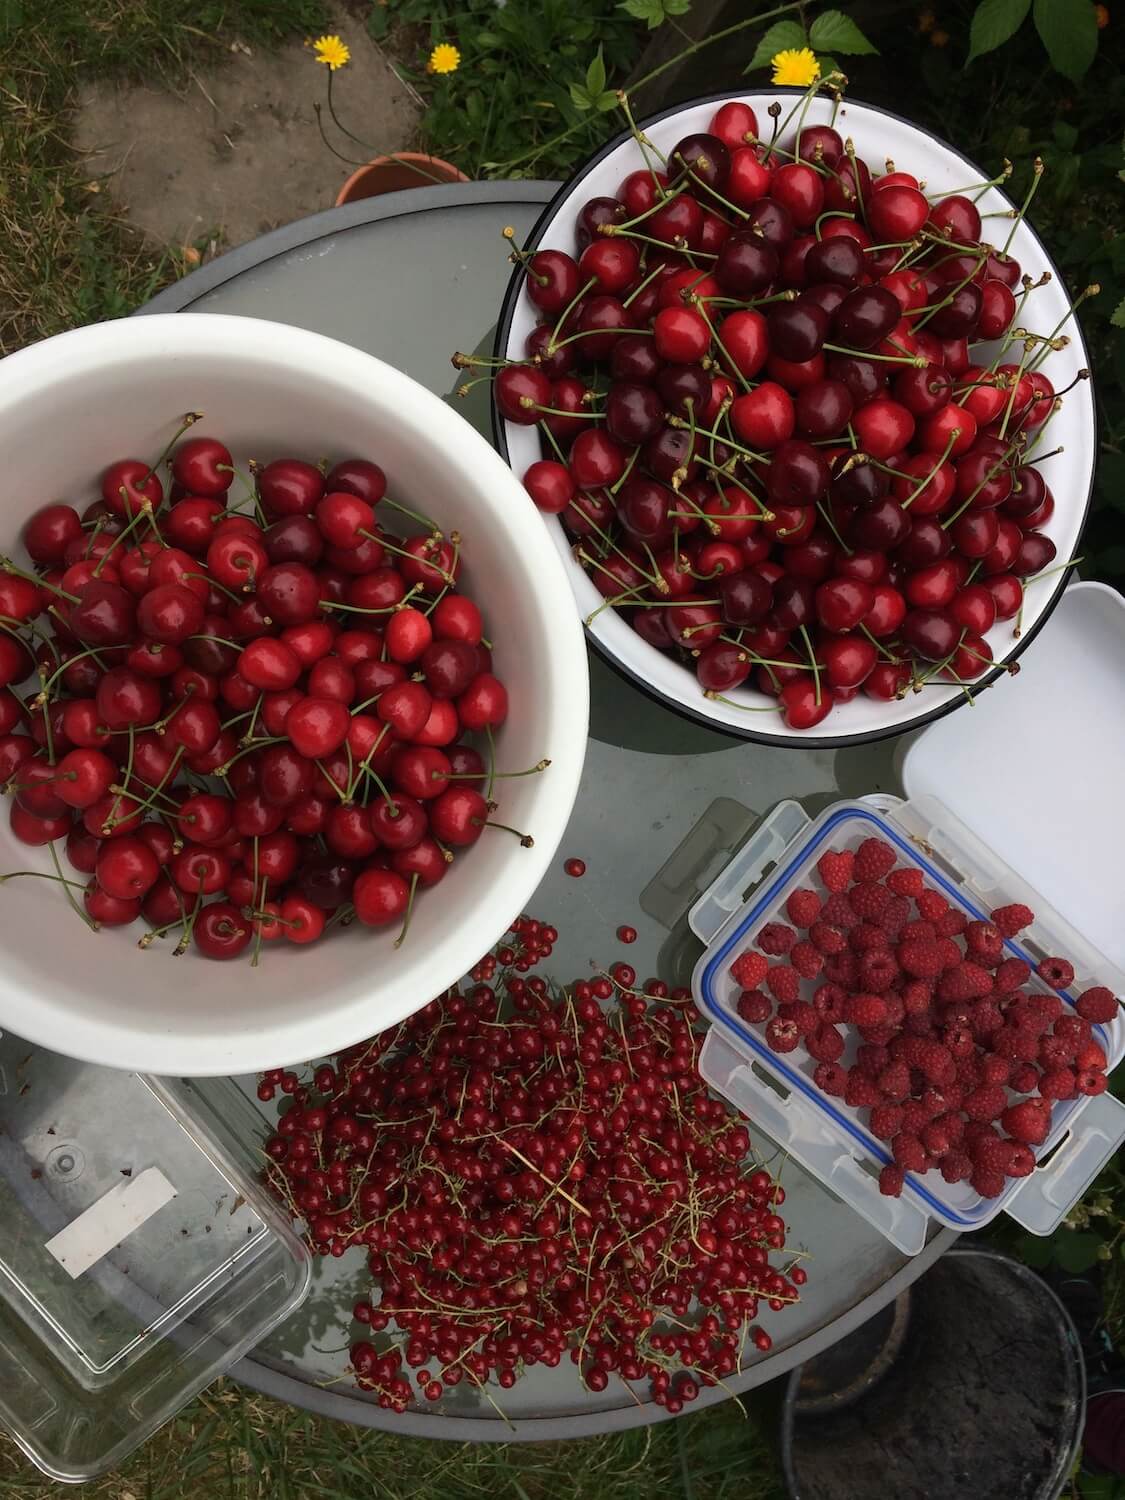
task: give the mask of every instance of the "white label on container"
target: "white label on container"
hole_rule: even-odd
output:
[[[157,1167],[149,1167],[136,1177],[115,1187],[47,1242],[45,1248],[73,1279],[79,1277],[176,1196],[176,1190]]]

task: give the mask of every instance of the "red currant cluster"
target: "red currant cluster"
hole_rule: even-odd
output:
[[[313,1251],[337,1256],[361,1246],[380,1295],[357,1302],[353,1316],[370,1330],[399,1335],[380,1349],[366,1337],[352,1344],[351,1361],[360,1387],[378,1392],[380,1405],[402,1411],[414,1393],[404,1363],[426,1401],[464,1380],[510,1388],[526,1367],[574,1361],[588,1390],[602,1391],[614,1373],[626,1382],[648,1382],[651,1398],[673,1412],[740,1368],[745,1344],[768,1351],[771,1336],[755,1322],[761,1305],[777,1312],[796,1300],[807,1275],[790,1253],[785,1271],[770,1265],[770,1254],[785,1250],[784,1191],[748,1158],[749,1133],[729,1106],[711,1096],[697,1073],[698,1040],[689,992],[651,980],[639,991],[633,969],[624,963],[562,991],[512,972],[550,949],[555,929],[523,917],[493,955],[500,983],[453,989],[395,1028],[315,1069],[306,1083],[293,1072],[265,1074],[258,1094],[269,1100],[278,1086],[293,1099],[267,1146],[269,1179],[294,1216],[304,1220]]]
[[[493,672],[478,605],[457,589],[461,541],[387,498],[384,472],[369,460],[344,460],[329,471],[292,457],[257,466],[240,503],[229,497],[235,471],[229,450],[213,437],[191,437],[174,448],[168,499],[156,466],[135,459],[113,463],[102,476],[100,498],[80,511],[59,502],[33,514],[22,536],[36,572],[0,557],[0,781],[13,796],[9,814],[15,836],[34,846],[64,840],[69,861],[89,882],[62,886],[90,925],[124,925],[142,915],[151,928],[140,944],[172,931],[207,957],[227,959],[269,940],[314,942],[332,922],[407,923],[416,891],[441,881],[455,853],[478,840],[493,810],[492,732],[508,715],[507,691]],[[382,503],[420,525],[420,534],[399,537],[376,515]],[[464,739],[475,732],[488,736],[488,762]],[[34,672],[39,688],[25,698],[15,689]]]
[[[736,101],[718,109],[708,131],[683,138],[657,169],[651,142],[637,137],[646,164],[624,177],[616,196],[591,198],[578,212],[576,254],[548,248],[525,257],[525,293],[544,319],[527,338],[524,362],[505,363],[494,376],[495,405],[509,423],[541,425],[545,453],[523,476],[537,506],[560,517],[592,582],[648,644],[692,667],[706,696],[718,699],[747,682],[771,697],[790,728],[810,728],[859,693],[892,701],[930,680],[969,685],[994,663],[987,631],[1019,614],[1026,579],[1051,565],[1057,549],[1042,529],[1055,504],[1032,456],[1058,400],[1042,363],[1067,340],[1018,327],[1034,284],[1012,256],[983,242],[981,212],[964,192],[932,200],[908,170],[874,174],[833,127],[804,126],[783,145],[761,143],[753,109]]]
[[[891,1196],[901,1193],[905,1174],[938,1170],[947,1185],[966,1181],[983,1197],[997,1197],[1011,1178],[1027,1176],[1036,1166],[1031,1146],[1042,1144],[1050,1132],[1052,1103],[1106,1090],[1106,1054],[1093,1035],[1092,1024],[1113,1021],[1119,1002],[1104,986],[1087,990],[1070,1010],[1058,994],[1029,987],[1031,966],[1009,950],[1006,942],[1032,923],[1034,914],[1023,904],[998,908],[988,921],[970,920],[913,867],[900,867],[889,843],[869,837],[856,850],[828,850],[816,863],[824,893],[801,887],[787,897],[786,913],[793,925],[770,921],[732,965],[732,976],[742,988],[734,1006],[744,1021],[763,1026],[766,1045],[782,1055],[803,1047],[816,1064],[812,1079],[823,1092],[865,1112],[871,1134],[888,1142],[895,1161],[881,1171],[880,1189]],[[1066,959],[1044,958],[1034,972],[1051,990],[1065,991],[1074,983],[1074,968]],[[849,1028],[861,1039],[850,1067],[842,1061],[851,1039]]]

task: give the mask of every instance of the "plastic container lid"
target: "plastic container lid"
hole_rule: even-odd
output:
[[[1104,584],[1082,581],[1067,588],[1047,626],[1020,660],[1021,674],[1009,683],[1002,680],[978,698],[972,708],[943,719],[922,732],[903,755],[901,774],[908,797],[936,795],[1006,863],[1015,869],[1119,968],[1125,968],[1125,916],[1120,865],[1125,842],[1125,800],[1120,787],[1120,748],[1125,738],[1125,598]]]
[[[40,1050],[9,1036],[0,1041],[0,1212],[5,1230],[0,1245],[0,1419],[35,1464],[58,1481],[80,1482],[114,1466],[191,1398],[249,1350],[305,1298],[311,1274],[307,1252],[263,1189],[224,1153],[186,1102],[190,1093],[180,1084],[83,1064]],[[231,1082],[232,1109],[245,1102]]]

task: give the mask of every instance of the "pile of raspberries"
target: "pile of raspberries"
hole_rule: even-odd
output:
[[[1010,1179],[1027,1176],[1036,1166],[1033,1150],[1050,1134],[1052,1101],[1102,1093],[1107,1086],[1105,1053],[1094,1037],[1093,1024],[1113,1021],[1119,1002],[1106,987],[1088,988],[1071,1008],[1057,995],[1027,988],[1033,972],[1026,960],[1009,954],[1004,943],[1034,922],[1034,913],[1022,903],[1002,906],[987,921],[971,920],[912,868],[900,867],[890,844],[869,837],[855,851],[826,851],[815,865],[825,894],[804,887],[791,892],[784,908],[791,924],[769,922],[731,967],[741,991],[735,1006],[741,1019],[764,1028],[765,1041],[776,1054],[792,1053],[801,1045],[816,1065],[812,1078],[822,1091],[866,1112],[869,1132],[889,1145],[893,1161],[882,1168],[878,1182],[884,1195],[899,1196],[907,1173],[939,1171],[947,1184],[967,1181],[981,1197],[997,1197]],[[1074,966],[1063,958],[1041,959],[1034,972],[1052,991],[1066,991],[1074,983]],[[842,1064],[850,1027],[862,1038],[851,1067]]]

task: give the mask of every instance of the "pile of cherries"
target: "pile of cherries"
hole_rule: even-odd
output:
[[[749,1156],[748,1130],[727,1104],[712,1097],[697,1072],[699,1037],[690,994],[649,979],[641,990],[628,963],[559,990],[528,970],[548,954],[559,934],[537,918],[522,917],[465,989],[454,988],[396,1027],[301,1076],[288,1070],[264,1074],[258,1096],[269,1101],[279,1088],[291,1101],[267,1147],[268,1179],[321,1255],[363,1249],[377,1290],[353,1305],[360,1330],[349,1351],[357,1382],[387,1408],[402,1411],[415,1396],[432,1402],[460,1383],[509,1389],[529,1367],[573,1360],[587,1389],[599,1393],[617,1378],[673,1413],[742,1367],[748,1350],[768,1351],[772,1337],[757,1321],[760,1308],[779,1312],[797,1300],[807,1276],[794,1253],[785,1254],[784,1190]]]
[[[968,685],[992,667],[989,629],[1020,614],[1025,580],[1049,567],[1057,550],[1043,530],[1055,504],[1032,455],[1058,399],[1042,363],[1067,340],[1018,327],[1032,283],[1012,256],[983,242],[981,214],[964,192],[932,201],[909,170],[871,171],[831,125],[805,125],[785,145],[761,143],[753,109],[731,101],[663,158],[640,136],[644,165],[626,175],[614,197],[592,197],[577,213],[575,254],[549,248],[524,257],[525,293],[541,317],[519,362],[504,362],[494,375],[494,400],[507,422],[541,426],[544,455],[522,477],[535,504],[560,517],[593,584],[651,646],[684,661],[712,700],[746,684],[768,694],[790,728],[810,728],[859,693],[892,701],[930,681]]]
[[[879,1186],[886,1195],[899,1196],[907,1174],[939,1173],[946,1184],[966,1183],[983,1198],[993,1198],[1036,1168],[1036,1152],[1051,1132],[1053,1103],[1105,1093],[1107,1057],[1094,1028],[1115,1021],[1120,1003],[1108,988],[1095,985],[1069,1001],[1076,970],[1066,958],[1043,956],[1034,969],[1012,940],[1034,922],[1034,913],[1020,902],[999,907],[986,919],[972,919],[912,866],[901,866],[890,844],[873,836],[853,848],[828,849],[785,903],[785,920],[769,920],[732,964],[733,1006],[740,1019],[763,1028],[765,1044],[778,1054],[805,1053],[817,1088],[859,1111],[873,1137],[886,1143],[891,1159],[882,1169]]]
[[[0,557],[0,783],[10,795],[10,828],[27,845],[63,843],[70,862],[88,881],[63,883],[70,901],[91,926],[127,924],[142,916],[150,929],[139,945],[169,933],[211,958],[229,959],[266,941],[313,942],[331,925],[408,923],[415,892],[439,883],[456,854],[476,843],[491,815],[491,735],[508,714],[507,690],[493,672],[479,607],[457,588],[461,541],[418,516],[419,534],[400,536],[388,528],[383,507],[411,515],[387,496],[383,470],[366,459],[347,459],[329,470],[292,457],[254,466],[243,497],[232,498],[233,456],[218,438],[191,436],[174,448],[168,497],[156,466],[133,458],[113,463],[101,477],[99,498],[83,509],[51,503],[29,518],[22,537],[34,569]],[[487,735],[489,761],[466,740]]]

